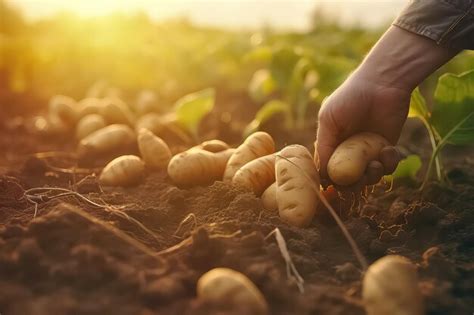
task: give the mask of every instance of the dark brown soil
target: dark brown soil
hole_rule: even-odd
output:
[[[99,188],[95,178],[78,173],[70,174],[58,168],[70,169],[74,159],[59,157],[45,161],[32,157],[30,153],[59,150],[72,152],[74,145],[67,137],[54,141],[34,138],[19,123],[18,126],[4,126],[1,131],[0,186],[0,311],[1,315],[48,314],[248,314],[245,309],[217,309],[196,298],[195,288],[197,280],[203,273],[214,267],[229,267],[244,273],[261,289],[274,315],[293,314],[364,314],[361,298],[361,269],[343,236],[326,210],[321,208],[310,227],[304,229],[291,227],[280,221],[278,214],[265,211],[257,197],[219,181],[208,187],[181,189],[172,184],[164,172],[151,173],[140,186],[129,188]],[[471,314],[474,309],[474,161],[463,151],[449,160],[448,169],[452,185],[445,188],[433,183],[421,195],[413,183],[397,183],[392,191],[386,193],[381,185],[363,202],[350,209],[345,206],[338,208],[345,223],[370,263],[385,254],[398,254],[411,258],[417,265],[421,280],[420,284],[429,314]],[[39,200],[36,219],[34,205],[22,198],[26,189],[45,186],[67,188],[78,192],[92,201],[112,205],[110,209],[99,208],[73,196]],[[294,263],[305,281],[304,293],[300,293],[295,283],[287,277],[285,264],[274,238],[264,239],[277,226],[285,238]],[[274,134],[279,144],[298,142],[311,146],[312,136],[298,134]],[[155,256],[130,244],[117,230],[146,246]],[[135,223],[120,215],[119,211],[139,221],[156,236],[151,236]],[[412,128],[409,134],[404,136],[402,143],[412,151],[413,141]],[[107,229],[90,216],[107,223]],[[426,155],[425,148],[417,152]],[[236,134],[227,136],[232,141]]]

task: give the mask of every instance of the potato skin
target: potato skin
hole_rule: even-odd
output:
[[[388,255],[374,262],[368,269],[364,277],[362,295],[366,310],[368,315],[379,315],[383,314],[398,315],[421,315],[425,314],[422,296],[418,286],[418,279],[415,266],[409,260],[404,257],[395,255]]]
[[[285,222],[298,227],[304,227],[310,224],[316,212],[319,201],[317,193],[313,190],[320,188],[319,174],[311,154],[304,146],[298,145],[291,145],[282,149],[276,158],[275,170],[276,176],[276,198],[280,216]],[[306,173],[306,177],[302,172]]]
[[[267,303],[264,297],[258,288],[246,276],[239,272],[226,268],[214,268],[201,276],[197,283],[197,294],[198,298],[205,300],[214,304],[227,306],[244,307],[248,309],[248,315],[265,315],[269,312]]]
[[[274,153],[275,151],[275,147],[274,142],[272,138],[268,133],[264,132],[255,132],[248,137],[236,150],[229,160],[224,174],[224,181],[231,181],[238,170],[243,166],[249,162],[257,158]]]
[[[136,137],[134,132],[128,125],[114,124],[98,130],[90,134],[80,141],[77,149],[79,157],[83,159],[96,157],[116,151],[124,148],[131,147],[136,143]]]
[[[206,151],[213,152],[218,152],[223,151],[227,149],[229,149],[229,145],[225,142],[217,139],[213,139],[213,140],[204,141],[199,147]]]
[[[327,168],[328,174],[330,178],[335,184],[343,186],[352,185],[362,178],[363,175],[369,162],[373,160],[378,160],[380,149],[391,144],[384,138],[377,134],[366,132],[362,132],[348,138],[338,146],[329,160]]]
[[[268,210],[273,211],[278,209],[278,205],[276,197],[276,188],[277,186],[275,181],[274,183],[269,186],[263,193],[261,197],[262,203],[265,209]]]
[[[99,181],[102,185],[109,186],[128,186],[138,184],[143,177],[144,176],[145,166],[144,162],[137,156],[131,155],[125,155],[114,159],[106,165],[99,177]]]
[[[76,109],[76,104],[75,100],[67,96],[61,95],[57,95],[52,97],[49,103],[49,113],[50,117],[54,117],[59,119],[63,122],[71,126],[73,126],[77,121],[78,117],[78,113]]]
[[[106,127],[106,123],[102,116],[98,114],[89,114],[80,119],[76,126],[76,139],[80,140],[84,138],[90,134],[96,131],[105,127]]]
[[[265,189],[272,184],[275,180],[275,154],[270,154],[256,159],[249,162],[239,169],[235,174],[232,180],[232,182],[234,185],[242,187],[254,192],[255,196],[261,196]]]
[[[156,136],[150,131],[146,129],[140,129],[138,136],[138,140],[137,140],[140,153],[144,161],[146,166],[152,169],[166,169],[171,158],[172,154],[167,144],[160,138]]]
[[[183,186],[206,185],[222,179],[226,164],[231,155],[233,154],[235,149],[227,149],[227,150],[215,153],[196,148],[191,149],[176,155],[171,159],[168,165],[168,174],[173,182],[178,185]]]

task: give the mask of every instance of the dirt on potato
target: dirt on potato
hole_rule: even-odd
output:
[[[214,267],[228,267],[246,274],[263,293],[270,307],[271,314],[328,314],[365,314],[361,298],[361,268],[334,221],[324,208],[320,208],[317,216],[308,228],[293,228],[280,220],[277,213],[264,210],[260,200],[251,194],[220,181],[209,186],[183,189],[172,184],[165,172],[150,172],[142,184],[128,188],[100,187],[92,170],[74,168],[74,158],[63,154],[50,154],[49,159],[34,157],[32,153],[52,151],[73,152],[75,144],[65,138],[53,141],[33,137],[19,126],[4,127],[0,136],[0,146],[5,154],[0,159],[0,306],[0,313],[5,315],[44,314],[165,314],[247,314],[244,305],[239,309],[209,305],[196,297],[196,282],[202,274]],[[411,182],[398,182],[390,192],[382,184],[360,201],[345,200],[334,204],[369,263],[387,254],[398,254],[408,257],[417,264],[421,288],[429,314],[471,314],[474,308],[474,159],[454,153],[448,164],[450,187],[445,187],[432,183],[422,194]],[[278,227],[285,239],[294,264],[304,280],[304,292],[300,292],[296,283],[287,273],[286,265],[274,236],[265,237]],[[38,187],[64,188],[69,191],[48,191],[49,196],[63,194],[55,198],[31,198],[38,195]],[[274,133],[277,143],[284,143],[288,138]],[[402,138],[402,143],[413,143],[409,133]],[[300,143],[310,146],[309,137],[305,137]]]

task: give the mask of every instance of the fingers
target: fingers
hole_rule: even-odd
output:
[[[379,182],[382,177],[384,174],[384,166],[381,162],[377,161],[372,161],[368,164],[365,176],[366,178],[366,185],[373,185]]]
[[[397,166],[401,158],[401,155],[395,147],[389,146],[382,149],[380,153],[379,160],[370,161],[362,178],[356,183],[352,185],[348,186],[339,186],[336,188],[340,191],[349,192],[358,192],[363,190],[365,186],[370,185],[375,185],[381,180],[383,176],[393,173]]]
[[[315,144],[315,161],[319,171],[322,185],[329,181],[327,171],[327,166],[329,159],[332,155],[334,151],[339,143],[337,129],[332,119],[331,115],[328,111],[322,110],[320,111],[317,135],[317,140]]]
[[[395,170],[399,163],[401,159],[401,155],[400,153],[395,147],[391,146],[387,146],[382,149],[379,154],[379,160],[383,166],[384,171],[384,175],[392,174]]]

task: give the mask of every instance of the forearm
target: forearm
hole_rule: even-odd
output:
[[[437,45],[436,42],[430,39],[410,32],[395,26],[391,26],[370,52],[357,70],[355,75],[360,79],[364,80],[369,80],[385,86],[396,87],[404,90],[411,91],[425,79],[429,75],[456,55],[460,51],[450,49]]]

